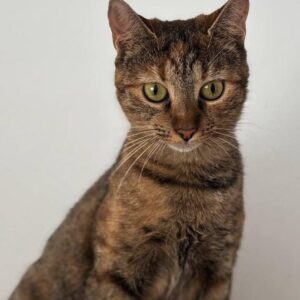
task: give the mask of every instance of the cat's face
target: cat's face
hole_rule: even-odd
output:
[[[208,16],[201,15],[194,19],[183,21],[164,22],[156,19],[147,20],[139,16],[122,0],[111,0],[110,4],[109,17],[114,39],[115,46],[119,52],[116,61],[116,87],[119,101],[135,132],[149,132],[149,138],[158,138],[173,149],[182,152],[188,152],[199,147],[203,143],[208,140],[213,141],[215,135],[224,134],[231,134],[240,116],[247,92],[248,70],[244,46],[245,24],[249,5],[248,0],[231,0],[221,9]]]

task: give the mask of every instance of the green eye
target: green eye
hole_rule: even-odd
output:
[[[144,85],[144,93],[146,97],[149,101],[156,102],[161,102],[167,98],[168,94],[168,92],[166,88],[162,85],[158,83],[148,83]]]
[[[218,99],[223,95],[224,89],[224,82],[222,81],[213,81],[205,85],[201,88],[201,90],[200,94],[202,98],[209,101],[213,101]]]

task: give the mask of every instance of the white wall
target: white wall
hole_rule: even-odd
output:
[[[113,83],[114,52],[106,16],[108,0],[26,0],[10,0],[0,2],[0,238],[0,299],[6,299],[28,265],[38,257],[46,240],[71,206],[88,187],[114,160],[125,135],[127,124],[115,99]],[[295,300],[300,299],[300,208],[299,157],[300,153],[299,130],[300,97],[299,54],[299,0],[274,1],[270,0],[253,1],[248,26],[247,44],[251,69],[250,93],[247,108],[240,126],[240,133],[246,168],[246,199],[247,219],[244,240],[238,263],[234,286],[234,300],[282,299]],[[167,19],[192,17],[201,12],[209,12],[223,4],[223,0],[163,0],[127,0],[137,11],[149,17],[156,16]]]

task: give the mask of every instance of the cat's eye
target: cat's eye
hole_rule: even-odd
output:
[[[144,85],[143,89],[145,97],[150,101],[158,103],[164,101],[168,96],[168,90],[162,85],[158,83],[148,83]]]
[[[200,97],[208,101],[214,101],[219,99],[223,94],[225,86],[224,81],[218,80],[216,80],[208,83],[201,88]]]

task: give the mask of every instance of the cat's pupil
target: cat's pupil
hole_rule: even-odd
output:
[[[212,84],[211,87],[211,91],[214,95],[216,91],[216,87],[215,84]]]
[[[155,97],[158,93],[158,85],[154,85],[152,88],[153,95],[155,95]]]

